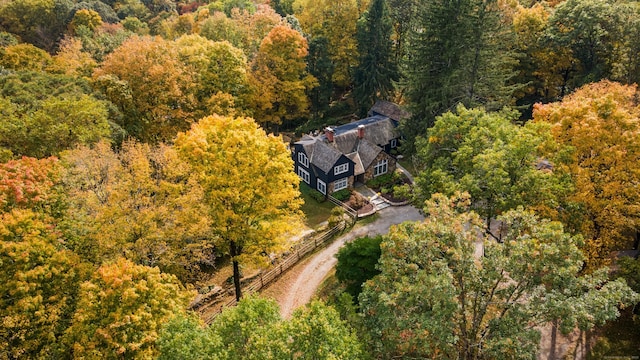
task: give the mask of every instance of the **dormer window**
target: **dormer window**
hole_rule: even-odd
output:
[[[299,152],[298,155],[298,162],[306,167],[310,166],[309,165],[308,157],[307,157],[305,153],[301,152]]]
[[[350,164],[346,163],[334,167],[334,175],[336,175],[344,173],[348,171],[349,169],[349,165]]]

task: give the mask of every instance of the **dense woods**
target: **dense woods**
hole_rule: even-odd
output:
[[[0,0],[0,358],[328,359],[391,358],[532,358],[540,344],[539,325],[552,324],[563,333],[595,330],[623,314],[640,333],[638,318],[628,309],[638,302],[638,258],[616,259],[617,251],[638,248],[640,225],[640,4],[631,0],[498,1],[494,0],[45,0]],[[396,102],[413,115],[399,123],[403,138],[399,152],[416,167],[412,202],[428,216],[424,222],[400,225],[383,237],[362,239],[347,245],[338,256],[338,291],[324,302],[314,302],[288,319],[282,319],[274,302],[250,296],[224,312],[208,327],[186,308],[200,286],[228,260],[237,299],[242,298],[241,266],[268,263],[271,255],[283,252],[303,221],[298,177],[281,132],[293,137],[362,117],[378,99]],[[622,356],[640,355],[637,345],[633,353],[607,353]],[[484,254],[475,257],[477,244],[484,244]]]

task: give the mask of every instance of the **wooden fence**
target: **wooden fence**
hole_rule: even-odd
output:
[[[299,246],[291,253],[267,271],[260,272],[251,282],[243,286],[242,291],[244,295],[255,293],[259,291],[272,282],[303,258],[304,256],[322,246],[330,240],[337,234],[344,230],[346,226],[343,222],[318,236],[313,236]],[[211,324],[217,315],[221,313],[224,308],[235,306],[238,302],[234,299],[223,304],[219,310],[210,313],[203,317],[206,324]]]
[[[358,212],[344,203],[330,195],[327,196],[329,200],[330,201],[336,205],[340,206],[344,209],[346,214],[351,218],[351,226],[353,226],[357,220],[358,218]]]

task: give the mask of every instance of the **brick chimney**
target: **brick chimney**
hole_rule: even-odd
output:
[[[358,126],[357,130],[358,138],[363,140],[365,131],[365,126],[361,124],[361,125]]]
[[[330,127],[326,127],[325,130],[325,135],[329,143],[334,141],[334,129]]]

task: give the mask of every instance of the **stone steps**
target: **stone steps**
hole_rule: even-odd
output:
[[[390,206],[385,200],[381,198],[376,194],[370,200],[371,203],[373,204],[377,211],[381,210]]]

